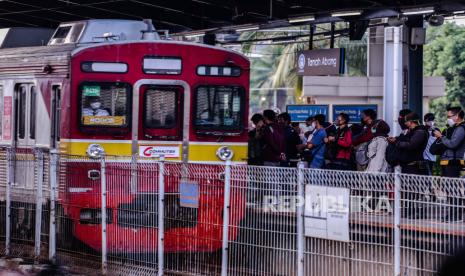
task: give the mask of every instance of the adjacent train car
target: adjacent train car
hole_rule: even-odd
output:
[[[27,161],[34,148],[59,151],[61,158],[67,158],[66,167],[62,170],[60,200],[64,215],[72,220],[72,234],[82,242],[99,251],[101,239],[93,234],[100,231],[100,223],[97,219],[100,208],[99,163],[79,161],[81,157],[97,158],[104,152],[109,161],[106,168],[117,168],[121,161],[145,160],[149,163],[155,158],[163,155],[167,160],[183,164],[222,164],[227,157],[236,163],[245,163],[247,151],[247,120],[250,64],[245,56],[219,47],[159,39],[150,23],[119,20],[90,20],[60,24],[47,46],[0,49],[0,98],[2,102],[1,144],[12,148]],[[133,205],[148,211],[158,192],[153,186],[144,185],[144,179],[135,174],[107,183],[116,196],[108,199],[110,231],[116,234],[109,237],[109,250],[129,252],[133,247],[140,251],[150,251],[153,246],[143,246],[156,239],[157,229],[147,222],[147,218],[137,218],[121,211]],[[200,197],[200,206],[193,219],[206,218],[221,225],[222,215],[222,192],[213,196]],[[34,169],[21,169],[18,160],[15,164],[15,183],[18,193],[13,201],[27,201],[26,191],[32,191]],[[208,238],[221,237],[221,229],[197,223],[167,229],[166,235],[180,236],[187,229]],[[239,213],[231,215],[237,224],[243,215],[243,195],[233,193],[231,197]],[[196,242],[196,251],[216,251],[221,244]],[[167,194],[179,195],[179,183],[172,181],[167,184]],[[185,251],[185,243],[166,244],[169,252]],[[223,181],[218,177],[212,182],[221,188]],[[179,199],[174,199],[169,204],[179,205]],[[122,234],[126,241],[118,240]],[[111,162],[113,156],[119,160]],[[136,242],[143,243],[134,247]]]

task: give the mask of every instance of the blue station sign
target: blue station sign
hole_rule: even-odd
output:
[[[333,120],[337,120],[336,119],[339,113],[344,113],[349,115],[349,123],[360,123],[361,119],[361,115],[362,111],[368,109],[372,109],[376,111],[377,113],[378,106],[376,105],[334,105],[332,106],[333,114]]]
[[[314,116],[318,114],[322,114],[326,116],[327,117],[329,113],[329,106],[327,105],[287,105],[286,110],[290,115],[291,117],[291,121],[294,122],[305,122],[306,119],[310,116]]]

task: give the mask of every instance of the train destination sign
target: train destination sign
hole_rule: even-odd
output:
[[[297,53],[297,71],[298,75],[305,76],[336,76],[340,75],[344,73],[345,57],[345,48],[336,48],[334,49],[327,49],[311,50],[301,51]]]

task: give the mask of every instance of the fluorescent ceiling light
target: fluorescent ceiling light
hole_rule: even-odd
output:
[[[342,11],[340,12],[335,12],[330,15],[333,17],[339,17],[356,16],[361,15],[362,12],[360,11]]]
[[[188,34],[183,36],[187,38],[192,38],[201,37],[205,35],[205,33],[197,33],[195,34]]]
[[[324,38],[331,38],[331,34],[326,34],[328,35],[324,35]],[[335,39],[336,37],[340,37],[342,35],[340,34],[334,34]]]
[[[457,11],[453,12],[454,15],[458,14],[462,14],[465,13],[465,11],[463,10],[459,11]]]
[[[306,17],[301,17],[291,18],[287,21],[290,23],[297,23],[304,22],[313,21],[315,20],[315,16],[304,16]]]
[[[410,9],[402,10],[402,13],[405,15],[416,15],[425,14],[434,13],[434,8],[432,7],[427,7],[429,8]]]
[[[250,31],[257,30],[260,28],[257,26],[243,26],[245,27],[240,27],[236,29],[237,32],[241,32]]]

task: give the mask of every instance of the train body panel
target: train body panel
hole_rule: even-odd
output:
[[[155,213],[158,187],[152,178],[157,168],[153,161],[162,155],[174,165],[185,166],[186,170],[179,170],[178,177],[169,177],[165,184],[167,196],[165,213],[179,223],[165,222],[165,248],[167,252],[200,251],[213,251],[221,248],[221,232],[224,182],[220,150],[226,148],[234,154],[230,156],[233,163],[245,163],[247,155],[247,136],[250,63],[242,54],[216,47],[172,41],[130,41],[106,42],[81,45],[69,42],[73,37],[60,37],[62,31],[69,27],[66,23],[58,29],[54,36],[54,44],[64,40],[62,45],[5,49],[0,49],[0,89],[1,109],[0,146],[13,148],[16,153],[14,165],[15,177],[14,190],[15,200],[33,203],[35,174],[34,149],[45,151],[58,150],[63,161],[61,170],[59,200],[65,216],[72,220],[72,234],[82,242],[98,251],[101,246],[100,221],[93,220],[101,208],[100,178],[91,177],[91,172],[100,172],[100,163],[89,158],[89,149],[96,146],[104,150],[107,157],[107,171],[128,171],[135,172],[107,178],[108,202],[108,247],[113,252],[149,252],[155,250],[158,232],[155,217],[143,217]],[[198,208],[187,208],[179,206],[180,182],[191,180],[188,167],[201,163],[200,168],[209,171],[202,179],[195,180],[200,191]],[[231,202],[236,207],[231,213],[231,225],[237,225],[244,215],[245,205],[244,194],[239,190],[231,192]],[[137,208],[147,210],[144,216],[136,218]],[[139,169],[142,164],[154,165],[153,170]],[[237,233],[234,226],[229,235],[233,240]],[[80,28],[80,22],[71,24],[71,30]],[[48,179],[47,168],[43,179]]]

